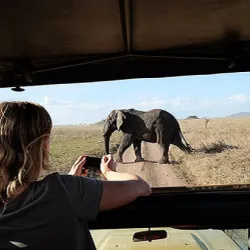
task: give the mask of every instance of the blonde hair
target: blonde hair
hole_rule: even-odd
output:
[[[37,104],[29,102],[16,102],[4,102],[0,103],[0,197],[2,200],[7,198],[13,196],[18,187],[28,185],[39,177],[40,171],[49,168],[49,154],[45,147],[45,138],[50,136],[52,125],[51,117],[45,108]]]

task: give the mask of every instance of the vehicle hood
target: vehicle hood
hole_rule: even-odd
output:
[[[165,239],[156,240],[151,242],[133,242],[132,238],[134,233],[140,231],[144,231],[148,229],[144,228],[139,228],[137,229],[127,229],[105,230],[92,230],[91,233],[94,240],[96,246],[98,250],[107,250],[120,249],[124,250],[131,249],[129,250],[150,249],[154,249],[183,250],[181,249],[190,250],[236,250],[241,249],[238,245],[227,236],[223,231],[217,230],[181,230],[169,228],[154,228],[154,230],[167,230],[167,238]]]

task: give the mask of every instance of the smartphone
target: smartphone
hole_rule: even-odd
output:
[[[84,169],[81,174],[81,176],[94,178],[97,179],[101,180],[105,180],[105,178],[102,174],[100,170],[101,158],[97,157],[86,156],[86,161],[84,165]]]
[[[86,156],[86,161],[84,167],[86,169],[100,170],[101,158],[97,157]]]

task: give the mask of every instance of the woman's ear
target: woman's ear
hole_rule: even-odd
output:
[[[44,149],[47,151],[51,150],[50,149],[50,136],[49,136],[45,138],[44,141]]]

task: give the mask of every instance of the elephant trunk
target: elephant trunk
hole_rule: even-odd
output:
[[[109,154],[109,149],[110,135],[104,135],[104,140],[105,154]]]
[[[109,148],[110,138],[112,134],[115,130],[114,126],[112,126],[107,120],[104,125],[103,132],[104,142],[105,154],[109,154],[110,152],[109,153]]]

